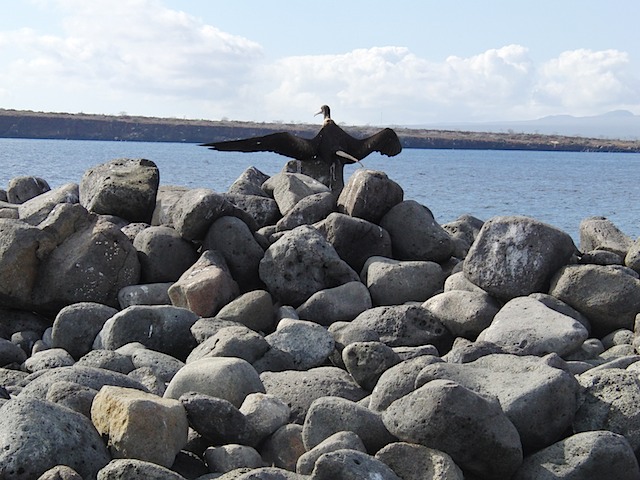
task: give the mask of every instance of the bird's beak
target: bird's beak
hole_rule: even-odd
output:
[[[322,109],[320,110],[313,115],[316,116],[323,113],[323,110]]]

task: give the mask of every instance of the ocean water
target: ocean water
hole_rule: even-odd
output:
[[[507,151],[475,150],[435,150],[405,149],[400,155],[391,158],[374,153],[362,161],[366,168],[383,171],[403,188],[406,199],[413,199],[429,207],[439,223],[448,223],[463,214],[471,214],[483,220],[499,215],[526,215],[550,224],[570,234],[577,243],[580,221],[591,216],[604,216],[633,239],[640,237],[640,154]],[[246,168],[254,166],[268,175],[277,174],[288,159],[272,153],[215,152],[195,144],[58,140],[0,139],[0,188],[6,188],[12,177],[30,175],[42,177],[54,188],[69,182],[80,182],[83,174],[90,167],[117,158],[148,158],[159,166],[161,184],[209,188],[223,193]],[[360,166],[345,166],[345,180]]]

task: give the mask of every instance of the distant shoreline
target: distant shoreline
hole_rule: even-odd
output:
[[[107,115],[40,112],[0,109],[0,138],[56,139],[200,143],[249,137],[282,131],[287,131],[307,138],[313,137],[320,128],[319,124],[300,124],[197,120],[119,115]],[[405,148],[438,149],[517,150],[560,151],[580,152],[585,151],[640,153],[640,141],[605,139],[524,133],[505,133],[434,130],[393,127]],[[348,132],[357,137],[370,136],[381,128],[373,126],[343,126]]]

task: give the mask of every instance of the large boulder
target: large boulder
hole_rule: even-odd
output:
[[[50,190],[50,187],[47,181],[42,178],[33,176],[20,176],[11,179],[8,184],[6,193],[8,203],[21,204],[29,200]]]
[[[271,177],[263,183],[262,188],[273,197],[277,204],[282,215],[287,215],[295,206],[299,201],[308,196],[316,193],[329,192],[329,188],[310,176],[298,173],[281,172]]]
[[[403,189],[383,172],[364,169],[358,169],[353,174],[340,194],[337,201],[339,211],[348,215],[364,219],[377,224],[383,216],[393,207],[402,201],[404,196]]]
[[[151,283],[174,282],[197,260],[198,256],[193,244],[183,239],[174,228],[166,226],[151,226],[138,233],[133,241],[133,245],[138,252],[138,256],[141,266],[141,281],[145,283]]]
[[[633,329],[636,314],[640,311],[640,280],[634,276],[632,271],[612,266],[588,265],[568,265],[558,271],[552,281],[549,292],[553,296],[563,301],[587,317],[594,332],[599,338],[620,328]]]
[[[620,230],[609,220],[604,217],[590,217],[583,220],[580,224],[579,230],[580,234],[580,247],[581,251],[586,252],[597,250],[604,250],[612,252],[624,258],[631,247],[633,243],[633,239],[626,235]]]
[[[334,196],[329,192],[322,192],[309,195],[301,199],[288,211],[286,215],[277,222],[276,227],[276,231],[281,231],[290,230],[300,225],[311,224],[320,221],[328,216],[336,208]]]
[[[130,159],[125,158],[114,160],[91,168],[86,171],[80,183],[80,203],[90,211],[100,214],[117,216],[132,222],[150,222],[154,211],[159,181],[159,171],[154,162],[144,159]]]
[[[570,236],[561,230],[528,217],[517,216],[493,217],[485,223],[464,261],[464,273],[469,280],[492,295],[506,300],[536,292],[546,291],[551,278],[558,269],[567,263],[576,250],[574,243]]]
[[[19,218],[32,225],[36,225],[43,221],[59,204],[77,204],[79,201],[79,188],[77,184],[73,183],[69,183],[62,186],[46,192],[35,197],[21,204],[18,208]]]
[[[338,286],[351,281],[359,280],[357,273],[345,262],[340,258],[333,246],[315,229],[309,226],[300,226],[293,230],[285,233],[281,238],[269,247],[260,263],[259,270],[260,277],[271,294],[284,303],[297,307],[315,293],[321,290]]]
[[[356,316],[372,307],[371,296],[366,286],[360,282],[349,282],[342,285],[332,288],[321,290],[315,293],[310,297],[301,305],[296,310],[301,319],[313,321],[321,325],[327,326],[339,321],[348,321],[353,320]]]

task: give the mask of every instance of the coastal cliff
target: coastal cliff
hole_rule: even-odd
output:
[[[306,137],[313,137],[319,128],[317,124],[296,124],[198,120],[120,115],[116,116],[108,115],[53,113],[0,109],[0,138],[68,139],[85,140],[170,142],[198,143],[227,140],[285,131]],[[462,149],[527,150],[634,152],[640,152],[640,141],[634,141],[520,133],[469,132],[417,129],[394,127],[404,148]],[[352,135],[361,137],[373,134],[379,127],[355,126],[346,128]]]

